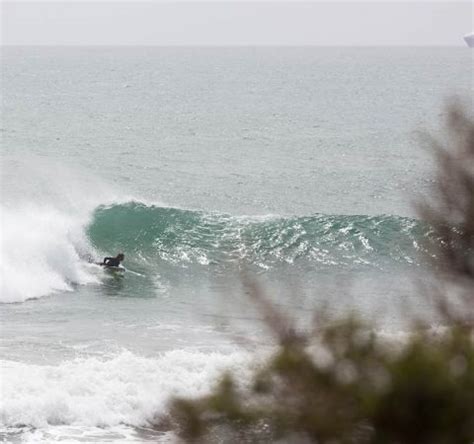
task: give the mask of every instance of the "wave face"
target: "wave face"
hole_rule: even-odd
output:
[[[181,267],[213,265],[223,267],[238,263],[267,269],[282,264],[316,263],[322,267],[366,265],[380,267],[394,262],[412,264],[418,261],[420,239],[427,233],[415,219],[391,216],[318,215],[299,217],[237,217],[228,215],[153,206],[131,202],[126,204],[99,207],[95,212],[88,233],[91,242],[98,250],[111,252],[124,251],[128,259],[153,264],[159,262]]]

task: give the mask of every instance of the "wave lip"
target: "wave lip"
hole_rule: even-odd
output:
[[[295,264],[302,261],[310,261],[322,266],[349,266],[366,265],[381,267],[386,261],[412,264],[417,262],[419,239],[426,234],[422,224],[413,219],[395,216],[335,215],[318,214],[310,216],[286,217],[238,217],[222,214],[146,205],[135,201],[124,204],[96,208],[92,222],[88,229],[89,237],[94,246],[103,251],[125,251],[137,260],[183,267],[193,265],[210,266],[225,266],[231,263],[244,263],[267,269],[279,264]]]

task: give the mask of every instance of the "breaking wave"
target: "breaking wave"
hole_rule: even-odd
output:
[[[39,297],[58,291],[73,290],[75,285],[98,282],[97,271],[92,270],[87,260],[122,251],[126,253],[128,266],[137,267],[146,272],[159,269],[162,276],[167,270],[192,268],[212,273],[219,273],[242,265],[264,271],[281,266],[286,267],[348,268],[365,267],[387,268],[397,264],[418,264],[421,241],[430,232],[415,219],[393,216],[335,215],[316,214],[309,216],[286,217],[280,216],[248,217],[173,208],[131,201],[104,205],[94,205],[80,211],[71,211],[56,205],[38,205],[2,206],[2,232],[0,238],[1,262],[1,302],[17,302]]]
[[[97,207],[88,230],[88,238],[99,251],[125,251],[132,260],[164,263],[184,267],[193,265],[224,267],[233,263],[243,263],[267,269],[278,264],[295,264],[309,261],[324,266],[346,266],[363,265],[382,266],[386,262],[417,263],[420,247],[420,239],[429,232],[415,219],[393,216],[341,215],[328,215],[320,214],[298,217],[269,216],[263,217],[239,217],[222,214],[145,205],[137,202],[130,202],[125,204]]]
[[[7,428],[20,427],[44,428],[50,426],[68,425],[86,427],[111,427],[123,424],[136,427],[150,425],[158,414],[165,414],[170,396],[202,396],[209,390],[224,370],[231,369],[238,372],[243,382],[250,380],[251,370],[249,355],[244,352],[232,352],[227,354],[177,350],[167,352],[155,357],[142,357],[125,350],[116,355],[108,358],[85,357],[63,362],[57,366],[28,364],[10,361],[0,361],[3,384],[2,396],[0,400],[0,425]]]

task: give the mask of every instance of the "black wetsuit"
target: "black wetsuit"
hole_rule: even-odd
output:
[[[109,266],[117,267],[120,266],[121,261],[117,258],[113,257],[105,257],[103,261],[102,265]]]

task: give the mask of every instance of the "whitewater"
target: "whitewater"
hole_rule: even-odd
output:
[[[224,369],[236,372],[240,384],[247,384],[256,361],[272,351],[273,340],[259,311],[244,293],[242,276],[255,277],[274,303],[303,329],[309,326],[315,309],[323,307],[331,317],[354,311],[390,336],[402,335],[411,316],[423,316],[436,326],[438,321],[428,305],[417,297],[417,286],[431,283],[425,253],[432,239],[432,230],[418,218],[412,202],[429,191],[433,181],[430,154],[420,148],[416,130],[439,128],[441,104],[453,94],[472,98],[470,71],[472,53],[463,49],[419,48],[378,49],[310,48],[191,48],[15,48],[2,50],[1,192],[0,197],[0,437],[7,442],[173,442],[172,431],[152,427],[166,413],[170,396],[198,396],[208,392]],[[126,272],[121,276],[106,272],[92,262],[124,251]]]

